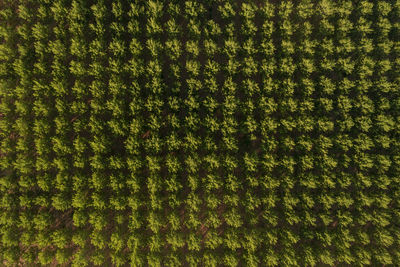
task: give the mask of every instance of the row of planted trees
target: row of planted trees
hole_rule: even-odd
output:
[[[147,266],[242,266],[389,265],[399,265],[399,173],[400,161],[399,138],[399,79],[400,3],[396,1],[259,1],[137,1],[26,0],[5,2],[0,7],[0,91],[1,95],[0,114],[0,204],[0,257],[5,265],[60,264],[79,266]]]

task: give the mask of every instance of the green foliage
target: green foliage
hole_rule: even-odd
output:
[[[400,4],[396,1],[331,1],[327,0],[273,1],[159,1],[88,0],[18,1],[4,0],[0,6],[0,254],[3,265],[129,266],[365,266],[400,265],[400,231],[396,227],[400,221],[400,154],[399,36]]]

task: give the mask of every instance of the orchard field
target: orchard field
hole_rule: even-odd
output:
[[[0,0],[0,261],[3,266],[394,266],[400,266],[400,0],[284,0],[207,0],[201,1],[173,0]]]

